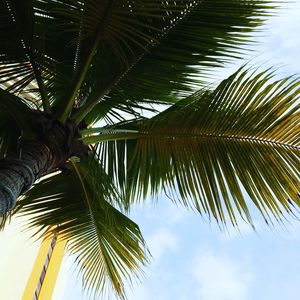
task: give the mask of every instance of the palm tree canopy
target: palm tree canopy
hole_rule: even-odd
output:
[[[138,226],[126,216],[126,211],[134,203],[163,192],[172,195],[172,199],[223,224],[232,223],[235,227],[239,216],[253,225],[245,195],[247,194],[267,222],[280,221],[288,214],[293,215],[296,207],[300,206],[299,191],[300,137],[299,112],[300,79],[292,77],[276,80],[273,69],[261,71],[244,66],[216,87],[207,84],[214,79],[215,70],[231,60],[242,57],[249,47],[251,35],[276,8],[277,2],[265,0],[184,0],[178,1],[138,0],[3,0],[0,4],[0,158],[3,162],[15,152],[21,157],[23,141],[54,141],[49,132],[54,125],[65,132],[71,132],[62,146],[68,150],[64,164],[48,170],[49,176],[42,178],[17,200],[16,207],[5,215],[21,214],[27,216],[31,227],[37,228],[37,233],[49,234],[49,228],[58,223],[61,236],[69,240],[69,250],[78,255],[79,269],[83,273],[84,285],[94,296],[112,289],[121,297],[125,297],[123,280],[142,273],[140,267],[147,262],[148,251]],[[165,111],[158,110],[156,105],[164,105]]]

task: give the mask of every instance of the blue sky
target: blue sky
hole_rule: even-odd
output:
[[[300,291],[299,283],[300,277],[300,225],[296,222],[283,228],[278,226],[274,229],[267,227],[259,217],[254,217],[257,229],[257,234],[246,224],[241,225],[240,232],[229,228],[227,232],[221,232],[215,224],[209,224],[196,215],[181,208],[171,205],[167,199],[162,199],[161,203],[155,207],[148,205],[143,208],[137,208],[133,214],[133,218],[140,224],[153,256],[152,264],[146,269],[146,276],[142,284],[137,286],[129,295],[129,300],[189,300],[193,299],[202,300],[236,300],[257,299],[288,300],[297,299]],[[80,280],[76,280],[75,274],[67,279],[65,291],[61,299],[89,299],[84,296],[80,288]],[[62,270],[69,270],[71,260],[65,262]]]
[[[145,270],[145,278],[128,293],[128,300],[248,300],[252,299],[265,300],[290,300],[299,299],[300,289],[300,222],[293,221],[284,228],[277,226],[273,228],[267,227],[259,216],[254,213],[254,219],[257,229],[257,234],[247,224],[241,223],[240,233],[230,228],[225,232],[220,231],[216,224],[210,224],[194,213],[173,205],[166,197],[161,196],[156,205],[150,203],[133,209],[131,216],[140,226],[152,254],[152,262]],[[268,31],[259,34],[264,36],[258,39],[261,43],[255,55],[247,58],[258,63],[281,66],[281,74],[300,73],[299,51],[300,47],[300,0],[296,1],[280,12],[279,16],[269,21],[266,26]],[[14,225],[0,234],[0,283],[3,299],[19,300],[21,292],[16,290],[24,286],[24,280],[30,271],[30,267],[38,248],[28,240],[28,236],[18,232],[20,227]],[[88,300],[87,296],[82,293],[81,283],[72,267],[73,257],[65,257],[52,300]],[[223,78],[238,67],[233,66],[221,73]],[[9,298],[5,298],[5,290],[10,294]],[[111,300],[116,300],[112,295]]]
[[[248,300],[252,299],[267,300],[290,300],[299,299],[300,289],[300,222],[292,221],[284,227],[277,226],[273,229],[266,226],[260,216],[254,212],[257,234],[247,224],[241,223],[240,233],[230,227],[227,232],[223,232],[215,225],[203,220],[196,214],[192,212],[187,212],[184,208],[174,206],[166,197],[161,196],[156,205],[150,204],[134,209],[131,216],[140,226],[153,256],[152,264],[146,269],[145,279],[128,294],[130,300]],[[300,72],[300,61],[299,57],[300,41],[299,35],[300,27],[300,0],[290,4],[280,11],[278,16],[268,21],[265,27],[267,31],[259,33],[260,46],[255,48],[256,52],[246,59],[252,63],[263,64],[267,66],[274,65],[280,67],[279,73],[284,76]],[[71,299],[82,300],[88,299],[81,291],[80,282],[74,274],[68,279],[64,279],[65,291],[61,300]],[[242,62],[220,72],[220,78],[231,74]],[[63,270],[70,270],[71,259],[64,261]]]

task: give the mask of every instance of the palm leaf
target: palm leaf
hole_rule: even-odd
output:
[[[107,171],[127,196],[129,203],[134,199],[144,197],[150,192],[154,195],[163,189],[167,192],[178,193],[178,200],[186,206],[191,207],[220,221],[226,223],[227,214],[235,226],[237,213],[252,223],[245,194],[249,196],[266,221],[270,221],[270,214],[280,221],[284,212],[291,213],[294,202],[298,207],[300,203],[298,198],[299,188],[300,139],[299,110],[300,80],[289,78],[272,81],[273,71],[264,71],[257,73],[241,69],[219,85],[214,91],[202,90],[176,104],[150,120],[143,120],[105,129],[111,133],[86,137],[88,143],[99,142],[99,150]],[[115,135],[117,141],[113,141]]]
[[[22,97],[24,101],[34,102],[37,107],[49,112],[51,102],[61,97],[65,90],[65,86],[69,81],[72,74],[76,49],[76,45],[67,45],[74,38],[73,34],[62,32],[58,36],[54,24],[61,25],[62,20],[49,15],[49,11],[54,9],[56,1],[51,1],[27,0],[22,1],[10,0],[1,1],[0,14],[0,83],[3,88],[7,88],[11,92],[17,94]]]
[[[29,98],[36,101],[37,105],[43,104],[45,111],[50,112],[50,104],[44,84],[40,66],[38,61],[43,55],[38,55],[34,46],[34,38],[36,33],[34,31],[34,16],[33,1],[29,0],[25,0],[21,2],[12,0],[2,0],[0,18],[2,21],[0,25],[1,40],[0,53],[0,82],[4,87],[7,86],[8,90],[15,93],[21,94],[25,99]],[[31,89],[38,86],[38,90],[33,97]]]
[[[265,17],[272,12],[273,7],[269,1],[243,1],[229,0],[225,1],[169,1],[163,6],[160,1],[147,1],[153,2],[152,6],[144,5],[142,15],[144,19],[138,20],[144,24],[150,24],[155,27],[157,31],[148,30],[149,36],[148,43],[143,43],[144,47],[130,47],[130,51],[126,59],[128,62],[124,68],[119,64],[114,54],[118,49],[113,49],[109,46],[103,46],[94,58],[95,62],[91,68],[87,77],[86,92],[88,96],[82,109],[74,117],[79,120],[98,102],[97,106],[91,111],[87,118],[90,123],[99,120],[103,114],[103,108],[115,102],[115,109],[121,111],[139,103],[147,107],[147,103],[174,103],[180,97],[184,97],[191,94],[194,86],[206,82],[212,75],[212,68],[220,66],[234,58],[241,57],[247,48],[245,45],[250,42],[251,32],[255,31],[258,26],[262,24]],[[122,13],[124,21],[116,30],[122,39],[122,32],[126,32],[125,41],[128,36],[124,22],[134,21],[135,14],[139,17],[139,2],[135,2],[137,7],[135,12],[135,4],[131,4],[133,12],[127,15],[125,9]],[[137,27],[137,32],[144,33],[144,27]],[[134,32],[130,38],[135,39]]]
[[[112,204],[119,205],[117,193],[110,179],[104,172],[92,156],[79,163],[71,162],[69,170],[44,179],[27,192],[26,196],[17,203],[16,211],[29,217],[30,226],[46,230],[53,225],[59,224],[58,232],[61,237],[68,240],[68,250],[78,256],[78,266],[83,278],[84,286],[90,294],[95,296],[103,295],[112,288],[118,296],[125,297],[124,280],[131,282],[132,275],[138,275],[140,271],[140,265],[147,261],[145,256],[144,241],[137,225],[115,208]]]
[[[120,0],[108,1],[85,1],[28,0],[20,2],[15,0],[5,0],[2,4],[0,18],[0,33],[1,37],[0,56],[0,82],[12,92],[21,94],[24,100],[34,101],[38,107],[43,106],[46,111],[50,111],[50,105],[54,106],[54,111],[62,118],[69,114],[74,106],[84,106],[76,115],[76,120],[82,119],[98,101],[109,101],[113,114],[124,110],[132,112],[147,100],[156,101],[169,103],[175,101],[174,95],[185,95],[191,92],[193,84],[202,81],[210,68],[222,64],[229,59],[243,54],[243,45],[249,41],[249,33],[254,30],[273,9],[272,2],[267,0],[247,1],[228,0],[216,1],[197,1],[187,0],[166,2],[157,0],[129,1]],[[108,107],[102,103],[89,115],[89,120],[94,121],[103,115],[102,107]],[[161,71],[157,73],[158,65]]]

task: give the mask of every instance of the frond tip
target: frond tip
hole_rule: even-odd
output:
[[[128,194],[128,200],[148,195],[149,190],[153,195],[163,188],[168,192],[174,191],[179,202],[221,222],[226,223],[226,216],[237,227],[237,214],[252,223],[245,194],[249,196],[266,221],[270,222],[272,215],[278,222],[282,219],[284,212],[289,214],[294,210],[287,199],[291,199],[296,206],[300,206],[298,195],[299,191],[300,139],[299,114],[300,80],[295,78],[274,79],[273,70],[254,72],[243,68],[222,82],[214,91],[202,90],[189,97],[178,102],[167,110],[148,120],[130,123],[129,127],[137,132],[128,139],[128,133],[124,133],[124,140],[121,139],[121,131],[117,133],[118,140],[98,143],[102,161],[108,161],[107,172],[115,175],[116,181],[124,192]],[[121,125],[116,129],[126,129],[126,125]],[[115,161],[111,158],[115,154]]]
[[[77,262],[78,270],[83,279],[83,287],[88,293],[96,298],[108,294],[112,291],[121,298],[125,298],[125,291],[124,280],[130,284],[134,278],[138,279],[143,274],[141,267],[148,262],[147,256],[148,252],[146,245],[138,226],[130,219],[115,208],[112,204],[116,202],[117,193],[110,179],[92,157],[91,157],[84,161],[70,165],[70,170],[45,179],[40,182],[26,194],[25,198],[20,200],[17,205],[17,210],[29,217],[30,226],[47,229],[53,225],[60,224],[58,228],[61,238],[68,239],[68,251],[78,257]]]

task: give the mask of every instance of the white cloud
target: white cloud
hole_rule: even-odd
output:
[[[177,248],[178,237],[171,232],[171,231],[164,227],[163,227],[158,230],[158,231],[148,238],[146,238],[146,240],[151,247],[150,250],[153,257],[155,263],[157,263],[162,257],[165,253],[173,250]]]
[[[297,58],[299,55],[300,40],[296,37],[300,29],[299,14],[300,16],[300,1],[290,1],[292,2],[281,5],[277,15],[268,19],[263,33],[259,33],[258,41],[262,44],[254,50],[258,50],[253,58],[257,58],[257,62],[268,63],[268,65],[279,66],[279,74],[284,75],[283,72],[287,72],[290,76],[293,73],[299,73],[300,62]]]
[[[207,252],[198,256],[194,263],[192,273],[198,284],[199,284],[198,291],[199,300],[244,300],[248,299],[248,295],[252,280],[254,275],[246,270],[242,270],[238,264],[230,258],[216,255],[211,252]]]
[[[243,65],[243,63],[249,63],[249,66],[262,66],[262,69],[272,66],[279,67],[278,74],[282,77],[296,73],[299,74],[300,65],[299,54],[300,40],[298,37],[298,33],[300,29],[299,14],[300,16],[300,1],[298,0],[279,4],[279,8],[274,16],[267,18],[262,30],[253,35],[252,40],[259,43],[246,46],[254,51],[246,54],[243,61],[237,60],[235,64],[230,64],[225,68],[221,68],[219,73],[217,79],[222,80],[230,75],[237,70],[237,68]]]

